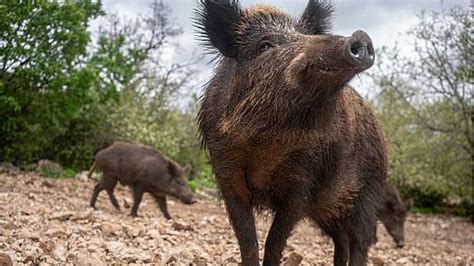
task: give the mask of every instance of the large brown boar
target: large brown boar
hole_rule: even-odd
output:
[[[170,219],[171,217],[167,210],[166,195],[170,195],[179,199],[186,204],[191,204],[195,202],[192,191],[186,186],[187,175],[190,170],[190,166],[182,167],[178,164],[164,155],[159,151],[150,146],[138,145],[122,142],[117,142],[109,147],[98,152],[95,158],[95,162],[90,171],[89,175],[97,168],[103,172],[102,180],[95,186],[90,203],[91,207],[95,208],[95,204],[100,191],[106,190],[113,205],[116,209],[120,209],[119,205],[113,193],[113,191],[118,182],[132,188],[134,201],[131,213],[133,217],[137,216],[138,207],[142,199],[144,192],[150,193],[157,203],[160,209],[166,218]]]
[[[385,189],[385,193],[384,197],[383,202],[377,214],[379,220],[383,223],[385,228],[392,238],[395,243],[397,247],[401,248],[405,245],[404,234],[404,226],[407,214],[409,210],[413,204],[413,201],[411,200],[402,201],[398,191],[393,185],[387,183]]]
[[[274,7],[262,5],[242,9],[237,0],[201,0],[197,13],[196,24],[207,47],[218,54],[219,65],[214,76],[207,85],[200,110],[199,125],[204,145],[208,148],[217,182],[239,245],[243,265],[259,265],[258,246],[253,209],[271,209],[275,214],[265,244],[264,265],[279,265],[287,239],[298,222],[307,217],[332,237],[335,247],[334,264],[366,265],[368,249],[376,240],[376,212],[382,199],[387,173],[387,163],[385,143],[377,121],[364,99],[347,84],[354,76],[374,65],[374,51],[371,39],[364,31],[355,31],[350,38],[328,33],[332,8],[327,2],[310,0],[301,17],[295,18]]]

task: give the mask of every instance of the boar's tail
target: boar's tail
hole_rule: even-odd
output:
[[[88,177],[88,179],[91,179],[91,177],[96,167],[96,163],[94,160],[94,162],[89,170]]]

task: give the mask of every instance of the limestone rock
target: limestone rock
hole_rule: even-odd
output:
[[[291,252],[286,260],[284,261],[283,266],[296,266],[300,265],[302,260],[303,260],[303,256],[295,252]]]

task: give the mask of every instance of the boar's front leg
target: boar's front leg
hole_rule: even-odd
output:
[[[230,220],[239,243],[242,261],[242,265],[248,266],[259,265],[258,250],[258,246],[255,223],[254,218],[251,207],[247,205],[240,199],[236,197],[227,200],[226,205]]]
[[[145,188],[139,183],[135,183],[132,188],[133,194],[133,198],[134,200],[131,212],[131,216],[133,217],[137,217],[138,216],[137,213],[139,205],[140,204],[143,197],[144,191],[145,193]]]
[[[165,218],[169,220],[171,217],[169,213],[168,212],[166,198],[167,197],[163,196],[153,195],[153,196]]]
[[[225,203],[229,218],[239,244],[242,262],[242,265],[249,266],[259,265],[258,244],[255,223],[254,217],[250,203],[250,195],[243,184],[226,184],[229,181],[221,178],[217,178],[218,181],[227,181],[225,184],[220,183],[223,198]],[[237,188],[239,192],[236,191]]]
[[[295,210],[298,210],[298,208],[289,208],[286,203],[287,207],[279,207],[276,212],[274,218],[273,222],[269,231],[265,244],[265,250],[263,264],[264,266],[268,266],[279,265],[286,242],[292,231],[297,222],[300,220],[299,216]]]

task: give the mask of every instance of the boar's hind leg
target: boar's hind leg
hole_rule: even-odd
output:
[[[113,193],[113,191],[117,183],[117,179],[113,178],[112,178],[104,173],[102,179],[94,188],[90,204],[91,207],[96,208],[95,206],[97,199],[98,196],[101,191],[105,189],[107,192],[112,203],[115,208],[119,210],[120,208],[116,198],[115,197]]]
[[[110,200],[113,206],[118,210],[120,210],[120,207],[116,198],[114,195],[114,189],[117,184],[117,179],[113,178],[114,179],[109,179],[109,180],[106,184],[106,188],[105,188],[108,194]]]
[[[103,178],[100,182],[95,185],[92,196],[90,203],[90,206],[95,209],[96,209],[96,206],[95,206],[97,199],[99,193],[104,189],[105,189],[105,182]]]
[[[145,190],[143,186],[141,184],[137,183],[133,185],[133,196],[134,200],[131,212],[131,216],[133,217],[137,217],[138,216],[137,213],[139,205],[143,197],[143,195]]]
[[[334,245],[334,265],[339,266],[346,266],[349,258],[349,236],[347,230],[343,229],[343,226],[337,223],[335,223],[329,226],[321,226],[324,231],[332,238]]]
[[[376,238],[376,218],[371,216],[362,214],[361,215],[360,211],[358,215],[354,215],[350,218],[351,228],[349,236],[349,245],[350,249],[349,256],[349,265],[367,265],[367,260],[369,247],[375,242]]]
[[[351,239],[350,244],[350,256],[349,265],[357,266],[362,265],[367,265],[368,250],[368,246],[363,244],[359,241],[355,239]]]
[[[171,217],[169,213],[168,212],[166,198],[165,196],[161,196],[153,195],[153,196],[159,207],[161,211],[165,217],[167,219],[171,219]]]
[[[350,254],[349,265],[359,266],[360,265],[367,265],[368,250],[370,245],[365,242],[364,239],[360,239],[360,236],[351,235],[350,238]]]

